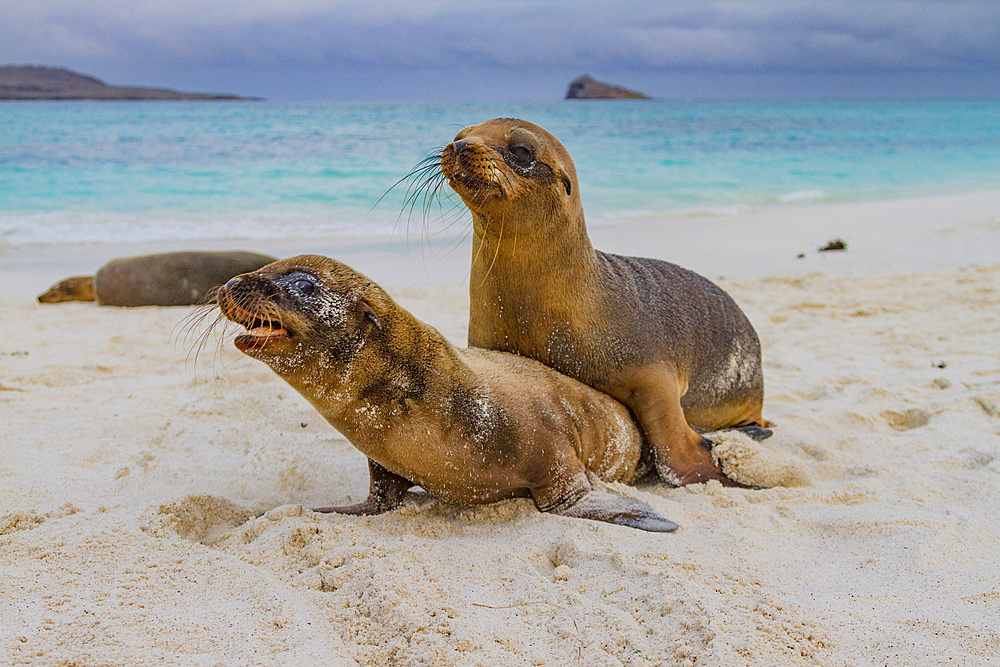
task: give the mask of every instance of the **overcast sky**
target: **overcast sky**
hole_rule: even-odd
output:
[[[562,97],[570,80],[583,73],[664,98],[830,96],[1000,96],[1000,0],[728,0],[682,0],[603,2],[592,0],[415,0],[408,2],[301,0],[0,0],[0,64],[41,64],[63,66],[121,85],[146,85],[291,99],[529,99]]]

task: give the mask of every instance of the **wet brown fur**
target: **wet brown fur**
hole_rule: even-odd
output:
[[[416,484],[445,501],[474,504],[530,495],[540,510],[619,523],[652,531],[677,528],[641,503],[608,491],[600,481],[632,482],[652,469],[641,435],[626,408],[615,400],[530,359],[495,351],[455,348],[437,332],[397,305],[379,286],[347,266],[329,258],[307,255],[279,261],[234,279],[218,291],[218,304],[224,316],[249,329],[234,342],[246,354],[265,363],[313,404],[320,414],[369,459],[370,493],[366,502],[323,510],[359,514],[379,513],[397,506],[407,489]],[[309,294],[298,289],[303,279],[316,285]]]
[[[728,483],[706,450],[700,432],[751,424],[762,424],[763,385],[760,344],[753,327],[733,300],[715,284],[692,272],[665,261],[614,255],[594,250],[587,234],[576,173],[571,157],[561,143],[543,128],[518,119],[496,119],[463,129],[441,153],[441,172],[473,213],[474,235],[470,295],[469,345],[528,356],[622,400],[634,412],[654,452],[661,477],[678,485],[715,479]],[[530,164],[513,159],[519,145],[532,151]]]

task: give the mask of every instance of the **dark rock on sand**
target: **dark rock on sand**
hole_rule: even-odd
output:
[[[847,246],[846,242],[840,239],[835,239],[830,241],[824,246],[818,248],[818,252],[835,251],[845,251]]]

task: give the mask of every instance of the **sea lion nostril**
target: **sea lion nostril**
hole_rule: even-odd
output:
[[[234,277],[225,283],[225,289],[231,289],[241,282],[241,279],[238,277]]]
[[[455,154],[459,154],[463,148],[469,145],[469,142],[463,141],[456,141],[452,143]]]

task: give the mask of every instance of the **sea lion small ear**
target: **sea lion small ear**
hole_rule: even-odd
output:
[[[361,298],[360,305],[361,309],[366,318],[375,325],[376,328],[381,331],[383,327],[380,320],[371,305],[365,300]]]
[[[572,184],[570,179],[566,172],[561,169],[560,168],[559,172],[565,191],[567,195],[572,195]]]

